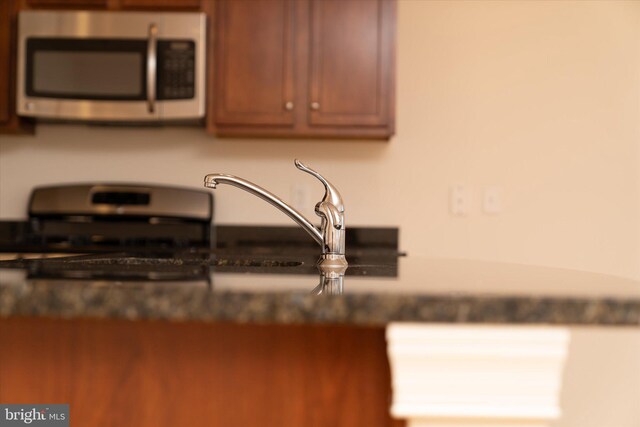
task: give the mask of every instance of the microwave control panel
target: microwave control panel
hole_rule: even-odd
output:
[[[173,40],[161,40],[157,41],[158,57],[157,88],[158,100],[187,99],[195,98],[195,44],[193,41]]]

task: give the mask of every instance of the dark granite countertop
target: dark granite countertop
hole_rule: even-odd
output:
[[[359,325],[383,325],[393,321],[467,323],[575,325],[611,325],[640,326],[640,282],[606,275],[550,268],[467,260],[434,259],[374,253],[352,253],[342,295],[316,295],[312,292],[320,282],[313,253],[298,249],[288,254],[218,252],[206,255],[192,253],[169,257],[118,255],[89,255],[55,259],[12,262],[0,261],[0,317],[25,316],[184,320],[274,323],[325,323]]]

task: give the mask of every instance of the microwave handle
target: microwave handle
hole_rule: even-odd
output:
[[[147,61],[147,93],[148,113],[155,113],[156,89],[156,80],[157,58],[157,25],[154,23],[150,23],[148,30]]]

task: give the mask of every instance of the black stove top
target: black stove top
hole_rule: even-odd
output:
[[[151,250],[202,247],[212,247],[211,228],[213,217],[213,197],[210,191],[157,185],[108,183],[87,183],[55,185],[35,188],[31,193],[28,208],[28,221],[0,222],[0,251],[19,250],[89,252],[107,252],[117,250]]]
[[[0,222],[0,252],[42,252],[101,253],[127,250],[134,251],[173,251],[177,249],[212,248],[212,229],[209,223],[197,222],[154,222],[139,219],[112,221],[99,220],[89,221],[70,221],[66,219],[49,219],[44,220],[12,221]]]

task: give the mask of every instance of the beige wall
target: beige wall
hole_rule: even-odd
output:
[[[638,402],[640,395],[640,331],[636,328],[603,328],[581,327],[571,329],[571,343],[564,373],[560,402],[563,414],[560,420],[552,423],[550,427],[640,427],[640,406]]]
[[[397,135],[390,143],[257,140],[216,140],[199,129],[124,129],[61,125],[40,125],[37,137],[0,137],[0,218],[24,217],[28,193],[34,185],[78,181],[137,181],[200,186],[206,172],[228,172],[252,179],[288,199],[292,183],[302,182],[319,198],[322,190],[310,177],[293,169],[292,158],[299,157],[328,176],[342,191],[347,203],[349,225],[397,225],[401,227],[402,247],[411,253],[442,257],[467,257],[596,271],[640,279],[640,2],[559,2],[442,2],[399,0]],[[564,395],[565,419],[554,426],[636,426],[640,416],[632,401],[640,392],[640,376],[628,370],[640,353],[637,333],[586,329],[575,333]],[[217,189],[217,222],[288,224],[288,219],[260,200],[232,188]],[[448,203],[449,187],[460,182],[475,192],[470,214],[465,219],[450,216]],[[499,216],[483,215],[480,202],[481,189],[490,185],[502,186],[504,210]],[[312,215],[313,199],[305,213]]]
[[[311,209],[322,188],[292,167],[292,159],[297,156],[327,175],[343,191],[350,225],[400,225],[402,246],[411,253],[442,257],[465,257],[572,268],[640,278],[640,2],[532,2],[443,2],[400,0],[399,7],[397,105],[397,135],[390,143],[262,140],[218,140],[197,129],[125,129],[43,124],[34,137],[2,137],[0,163],[0,218],[24,217],[28,191],[35,185],[60,182],[107,180],[157,182],[199,186],[205,172],[228,172],[252,179],[289,200],[292,183],[303,182],[313,195],[306,212],[313,217]],[[288,223],[288,219],[261,201],[228,186],[216,191],[219,223]],[[451,217],[448,202],[450,186],[459,183],[467,185],[474,193],[470,213],[466,218]],[[491,216],[482,213],[480,191],[490,184],[503,188],[503,213]]]

